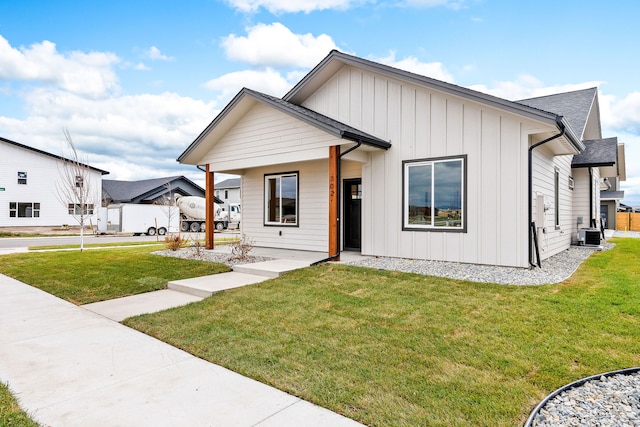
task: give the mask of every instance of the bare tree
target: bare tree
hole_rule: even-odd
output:
[[[63,156],[63,163],[59,170],[60,180],[56,182],[56,195],[58,200],[67,208],[69,212],[80,225],[80,250],[83,251],[84,247],[84,229],[87,218],[93,215],[93,211],[95,208],[95,194],[90,177],[90,168],[86,162],[82,162],[68,129],[64,128],[63,132],[69,148],[71,152],[69,156]]]
[[[179,221],[178,214],[179,208],[175,205],[173,197],[173,191],[171,182],[168,182],[163,185],[168,191],[168,194],[166,193],[162,195],[160,199],[154,203],[161,206],[164,213],[167,218],[167,225],[166,229],[169,234],[171,233],[171,226],[172,220]]]

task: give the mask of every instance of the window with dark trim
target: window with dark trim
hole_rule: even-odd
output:
[[[19,172],[21,171],[17,172],[17,183],[20,185],[26,185],[27,183],[27,172]]]
[[[291,172],[287,173],[265,175],[265,214],[264,221],[265,225],[275,225],[298,226],[298,172]]]
[[[558,168],[555,168],[554,173],[554,206],[555,210],[554,215],[554,223],[555,227],[559,227],[560,223],[560,199],[559,195],[560,185],[560,172]]]
[[[444,231],[466,231],[466,155],[461,156],[403,161],[403,229],[407,230]]]
[[[40,203],[24,202],[9,202],[9,218],[26,218],[39,217],[40,209]]]

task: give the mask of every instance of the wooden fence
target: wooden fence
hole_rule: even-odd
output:
[[[616,212],[616,230],[640,231],[640,213],[622,212]]]

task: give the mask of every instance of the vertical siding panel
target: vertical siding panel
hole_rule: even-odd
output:
[[[481,150],[482,180],[480,188],[482,213],[480,220],[480,262],[484,264],[494,264],[498,261],[496,240],[498,229],[496,220],[499,216],[498,207],[498,196],[499,186],[498,167],[500,135],[499,130],[499,117],[494,111],[482,110],[482,145]]]
[[[375,102],[374,91],[374,79],[372,75],[364,73],[362,81],[362,97],[361,101],[362,121],[362,130],[371,133],[375,133],[374,118],[374,106]]]
[[[371,255],[375,254],[373,244],[375,231],[373,224],[374,199],[373,182],[372,166],[370,162],[362,165],[362,188],[363,192],[362,209],[362,224],[361,247],[361,253],[364,255]]]
[[[397,141],[399,146],[395,149],[390,149],[385,157],[386,192],[386,202],[388,207],[385,222],[387,248],[387,252],[396,254],[400,253],[402,200],[401,147],[407,143],[403,138],[401,131],[402,113],[401,85],[391,81],[387,83],[387,101],[385,109],[385,114],[387,118],[387,137],[392,141]]]
[[[363,79],[362,73],[352,68],[350,75],[351,82],[349,87],[350,93],[350,104],[349,119],[348,123],[357,128],[362,128],[363,119],[362,100],[363,95],[362,91]]]
[[[466,262],[475,263],[479,262],[479,250],[480,246],[479,233],[481,226],[480,222],[482,205],[482,196],[480,187],[482,170],[481,155],[482,113],[476,105],[469,104],[464,106],[464,129],[463,133],[464,143],[464,151],[467,155],[467,207],[467,232],[465,235],[465,243],[462,250],[462,259]]]
[[[447,155],[446,146],[447,137],[446,133],[447,129],[447,118],[446,113],[447,99],[439,94],[431,93],[431,125],[430,132],[431,148],[430,157],[439,157]]]
[[[501,122],[500,173],[499,184],[499,192],[500,198],[498,211],[499,215],[497,219],[499,226],[498,250],[499,258],[512,265],[517,265],[520,258],[520,244],[519,222],[521,222],[519,197],[521,190],[521,174],[519,169],[520,147],[520,126],[518,122],[504,118]]]
[[[385,155],[382,153],[374,153],[372,156],[372,185],[370,195],[372,200],[371,219],[372,217],[373,238],[372,245],[374,254],[394,256],[394,254],[387,251],[387,242],[385,241],[386,233],[386,229],[389,225],[386,216],[386,212],[388,205],[385,200],[387,192],[386,178],[387,172],[385,169]]]
[[[387,135],[387,118],[388,104],[387,106],[388,98],[388,83],[385,79],[378,77],[374,77],[374,131],[376,135]]]
[[[351,102],[350,95],[351,78],[350,73],[351,67],[344,67],[338,75],[337,95],[336,93],[337,103],[337,120],[347,123],[350,123],[350,106]]]

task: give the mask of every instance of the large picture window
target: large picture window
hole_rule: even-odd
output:
[[[74,215],[78,216],[83,215],[93,215],[94,213],[94,205],[92,204],[85,204],[83,210],[81,205],[79,204],[68,204],[68,211],[69,215]]]
[[[291,173],[265,175],[265,225],[279,225],[298,226],[298,172]]]
[[[30,218],[34,217],[36,218],[40,216],[40,203],[22,202],[9,202],[9,217],[14,218]]]
[[[466,156],[416,160],[403,162],[403,230],[456,231],[466,231],[466,215],[465,198],[466,176]]]

